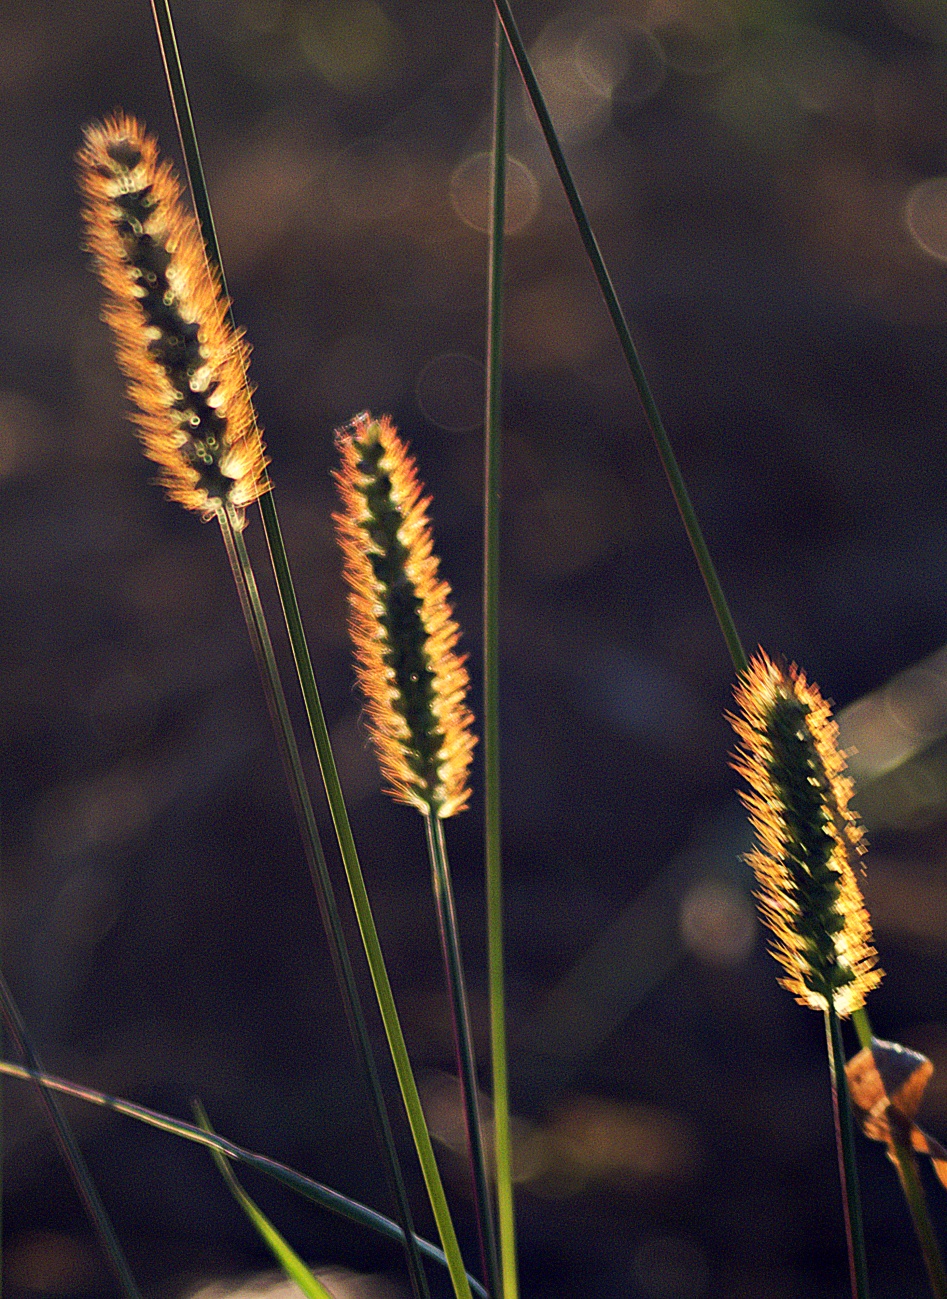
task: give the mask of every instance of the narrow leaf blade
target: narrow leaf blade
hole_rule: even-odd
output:
[[[226,1156],[220,1150],[210,1147],[210,1154],[229,1189],[286,1275],[298,1285],[307,1299],[334,1299],[330,1291],[322,1284],[259,1208],[238,1181]],[[192,1102],[197,1124],[210,1135],[214,1133],[201,1102],[196,1100]]]

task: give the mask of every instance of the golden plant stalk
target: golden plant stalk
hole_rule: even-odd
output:
[[[392,797],[442,820],[464,809],[471,797],[467,776],[476,739],[465,697],[469,680],[464,658],[454,652],[460,634],[448,601],[451,589],[438,575],[438,561],[433,552],[428,507],[413,459],[390,421],[362,414],[337,433],[343,466],[335,473],[344,509],[335,515],[349,589],[350,627],[374,745]]]
[[[762,650],[751,661],[734,694],[740,714],[728,716],[740,740],[733,766],[747,780],[751,791],[741,795],[758,838],[748,859],[758,883],[757,896],[763,918],[776,937],[771,950],[786,972],[780,982],[803,1004],[826,1012],[831,1005],[842,1018],[863,1005],[866,994],[880,983],[869,919],[853,867],[864,850],[863,830],[849,806],[852,788],[829,705],[798,668],[773,662]]]
[[[263,448],[246,381],[248,346],[227,322],[227,306],[216,271],[211,268],[194,216],[181,200],[181,187],[168,162],[159,162],[157,144],[134,118],[118,111],[104,121],[86,127],[84,145],[77,154],[88,246],[109,297],[103,315],[115,334],[119,364],[128,381],[128,392],[146,455],[160,466],[159,481],[171,499],[209,518],[226,509],[234,526],[242,526],[244,509],[268,489]]]

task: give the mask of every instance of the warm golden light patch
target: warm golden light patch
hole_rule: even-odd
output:
[[[871,941],[871,927],[853,866],[864,849],[863,832],[849,805],[852,792],[830,707],[797,666],[781,666],[759,650],[734,692],[740,715],[728,715],[740,740],[733,766],[749,783],[751,793],[741,794],[757,836],[757,846],[748,858],[758,881],[757,896],[763,919],[776,936],[772,951],[787,973],[780,981],[803,1004],[825,1011],[831,1001],[843,1017],[862,1006],[866,994],[882,980]]]
[[[438,560],[433,554],[428,507],[413,459],[390,421],[362,414],[336,434],[343,464],[336,476],[344,510],[335,516],[349,589],[350,627],[355,647],[358,675],[380,764],[395,798],[444,819],[465,808],[470,796],[467,776],[476,739],[465,699],[469,681],[463,658],[454,651],[460,634],[448,601],[451,589],[438,575]]]
[[[243,509],[268,489],[262,443],[246,384],[247,345],[229,326],[218,276],[209,263],[195,218],[181,201],[181,188],[169,164],[158,160],[157,144],[133,117],[119,112],[86,128],[84,144],[78,154],[88,247],[109,297],[103,315],[115,333],[118,363],[128,379],[128,393],[136,409],[134,416],[147,456],[162,468],[158,479],[170,498],[209,517],[226,505],[239,524]]]

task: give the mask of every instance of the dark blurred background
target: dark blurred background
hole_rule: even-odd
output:
[[[533,119],[512,83],[503,520],[502,695],[511,1051],[524,1294],[603,1299],[792,1299],[843,1295],[847,1288],[822,1023],[778,987],[740,857],[749,845],[728,762],[731,670],[605,313]],[[947,12],[941,0],[609,0],[584,6],[521,0],[515,6],[746,640],[798,660],[839,706],[872,842],[867,890],[886,979],[870,1005],[877,1032],[926,1051],[940,1067],[925,1103],[925,1126],[947,1136],[947,653],[947,483],[942,450],[947,356]],[[40,1051],[53,1071],[185,1117],[199,1093],[219,1131],[388,1212],[390,1203],[253,661],[217,531],[163,500],[137,447],[80,234],[73,160],[83,123],[119,105],[142,118],[176,160],[177,142],[147,0],[1,0],[0,24],[0,592],[4,964]],[[473,1244],[469,1196],[459,1160],[449,1029],[419,817],[384,798],[353,685],[332,513],[333,428],[365,407],[396,418],[433,494],[437,544],[465,634],[479,714],[485,206],[492,12],[486,0],[180,0],[178,33],[237,316],[247,332],[282,521],[378,923],[466,1244]],[[134,1123],[74,1104],[68,1109],[146,1295],[224,1294],[271,1265],[203,1151]],[[7,1295],[105,1296],[114,1290],[29,1090],[4,1084]],[[406,1294],[399,1253],[247,1174],[247,1188],[343,1297]],[[861,1142],[870,1265],[877,1299],[926,1292],[916,1249],[883,1147]],[[480,763],[472,809],[448,825],[478,1037],[486,1051]],[[940,1229],[947,1235],[946,1193],[926,1173]],[[263,564],[266,549],[255,514],[247,542]],[[412,1173],[420,1224],[433,1231]]]

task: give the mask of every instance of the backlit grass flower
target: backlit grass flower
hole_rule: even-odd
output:
[[[362,414],[337,434],[343,467],[335,474],[344,509],[335,516],[349,589],[350,627],[355,647],[358,675],[380,764],[395,798],[443,819],[465,808],[470,796],[467,776],[476,739],[471,729],[473,719],[465,701],[469,678],[462,658],[454,651],[460,634],[449,604],[449,585],[438,577],[438,559],[433,555],[428,506],[413,460],[389,419]]]
[[[761,650],[750,664],[734,693],[740,714],[729,718],[740,739],[733,766],[747,780],[751,792],[741,795],[757,836],[757,845],[748,858],[758,882],[757,896],[764,921],[776,935],[772,950],[786,972],[781,982],[803,1004],[826,1011],[830,1002],[842,1017],[861,1007],[866,994],[880,982],[883,973],[876,969],[870,922],[853,867],[864,848],[863,832],[849,805],[852,789],[828,703],[795,665],[786,667],[773,661]]]
[[[195,218],[181,200],[181,188],[169,164],[158,160],[157,144],[133,117],[119,112],[86,128],[84,144],[77,155],[89,248],[108,295],[104,317],[115,333],[118,362],[127,378],[134,415],[147,456],[161,466],[159,480],[170,498],[207,516],[228,505],[238,523],[244,507],[267,490],[263,449],[246,382],[247,345],[230,327],[218,276],[209,263]]]

